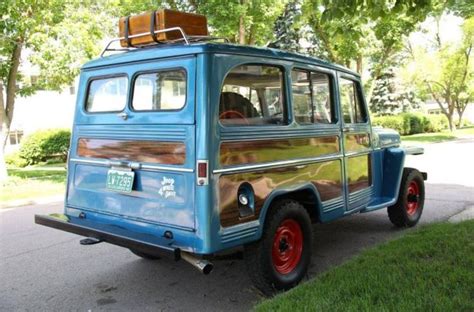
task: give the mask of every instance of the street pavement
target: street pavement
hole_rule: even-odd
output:
[[[34,214],[47,214],[62,211],[62,203],[54,203],[0,210],[0,311],[247,311],[256,303],[263,299],[253,287],[247,276],[244,261],[237,259],[223,259],[214,261],[214,271],[208,276],[204,276],[184,261],[176,262],[166,258],[155,261],[148,261],[137,257],[126,249],[103,243],[91,246],[79,246],[79,236],[33,224]],[[454,142],[425,145],[425,154],[421,156],[410,156],[406,162],[407,166],[416,167],[428,172],[425,207],[420,225],[447,220],[474,205],[474,168],[472,156],[474,152],[474,138]],[[312,278],[334,266],[345,262],[365,249],[401,235],[410,230],[393,228],[384,209],[372,213],[352,215],[332,223],[314,225],[314,240],[312,264],[307,278]]]

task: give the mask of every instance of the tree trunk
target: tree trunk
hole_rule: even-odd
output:
[[[363,65],[363,60],[361,55],[360,54],[357,58],[356,63],[356,69],[359,74],[362,75]]]
[[[242,13],[239,18],[239,44],[245,44],[246,42],[246,38],[245,33],[246,35],[245,26],[245,15],[246,14]],[[246,1],[247,0],[241,0],[240,3],[243,7],[245,5]]]
[[[18,71],[23,44],[23,40],[20,38],[15,44],[12,53],[9,64],[7,79],[5,102],[4,103],[3,84],[0,83],[0,145],[0,182],[4,182],[8,177],[4,156],[6,143],[9,136],[11,123],[13,117],[16,93],[16,87]]]
[[[463,116],[464,110],[460,111],[458,111],[458,128],[462,128],[463,126],[463,118],[462,120]]]
[[[453,118],[453,115],[445,114],[448,120],[448,123],[450,131],[453,132],[457,129],[456,128]]]
[[[6,114],[4,103],[3,85],[0,81],[0,140],[1,144],[0,149],[0,184],[8,179],[8,175],[4,158],[4,151],[7,140],[9,133],[8,118]]]

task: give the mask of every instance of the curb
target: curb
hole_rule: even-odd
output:
[[[459,213],[450,217],[448,220],[448,222],[453,223],[458,223],[462,221],[471,220],[469,219],[474,219],[474,206],[470,206]]]
[[[10,201],[4,203],[0,203],[0,209],[14,208],[24,206],[42,204],[46,204],[56,202],[62,202],[64,199],[64,195],[54,195],[56,196],[43,197],[31,199],[26,199]]]

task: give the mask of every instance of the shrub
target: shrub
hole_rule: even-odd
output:
[[[402,135],[406,135],[429,132],[438,132],[444,129],[448,129],[448,123],[446,117],[443,115],[426,115],[418,113],[404,113],[399,115],[393,116],[379,116],[372,118],[372,124],[376,126],[381,126],[385,128],[390,128],[398,131]]]
[[[27,161],[24,159],[20,157],[19,152],[15,152],[5,156],[5,162],[8,166],[9,165],[16,167],[24,167],[28,165]]]
[[[425,126],[425,132],[438,132],[445,129],[449,128],[448,121],[445,115],[440,114],[438,115],[428,115],[428,121],[426,125]]]
[[[23,141],[19,151],[19,156],[26,161],[27,165],[35,164],[53,157],[58,157],[65,161],[69,147],[71,134],[69,130],[57,129],[52,129],[50,130],[44,130],[38,131],[29,136]]]
[[[372,125],[377,126],[381,126],[385,128],[390,128],[396,130],[400,133],[404,132],[403,131],[403,119],[398,116],[378,116],[373,118],[372,119]]]

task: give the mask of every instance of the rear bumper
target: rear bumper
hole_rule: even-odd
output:
[[[115,245],[135,250],[152,255],[159,256],[165,251],[172,253],[176,260],[180,260],[181,249],[173,246],[173,240],[162,237],[153,236],[153,240],[157,243],[150,243],[150,234],[134,233],[131,235],[130,231],[116,226],[104,224],[84,219],[74,217],[70,217],[62,214],[53,214],[48,216],[44,215],[35,215],[35,223],[49,227],[72,233],[88,237],[92,237]],[[137,239],[131,237],[136,237]]]

